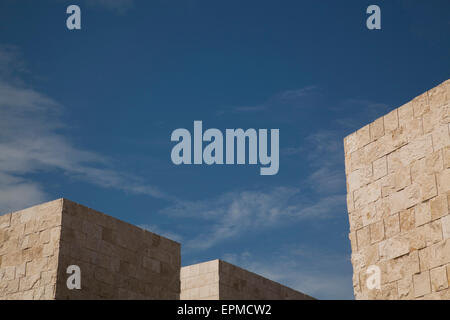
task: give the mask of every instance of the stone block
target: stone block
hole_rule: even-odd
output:
[[[430,275],[428,271],[421,273],[413,276],[414,284],[414,288],[415,296],[416,298],[431,293]]]
[[[443,290],[448,288],[449,286],[446,267],[442,266],[443,267],[438,267],[431,270],[430,271],[431,287],[433,292],[435,292]]]
[[[381,118],[379,118],[372,123],[371,122],[370,127],[371,141],[372,141],[376,140],[384,136],[384,121],[382,116]]]

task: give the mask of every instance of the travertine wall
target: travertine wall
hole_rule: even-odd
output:
[[[182,267],[180,273],[181,287],[180,300],[219,300],[219,259],[193,265]]]
[[[70,201],[64,200],[58,272],[58,284],[56,292],[56,299],[178,299],[180,290],[180,272],[181,265],[180,244],[176,242]],[[73,264],[80,266],[82,273],[82,290],[68,290],[65,282],[67,278],[66,270],[68,266]]]
[[[59,238],[61,227],[62,200],[58,200],[13,213],[0,216],[0,299],[52,299],[55,294],[59,246]]]
[[[350,237],[352,249],[353,279],[354,291],[356,299],[450,299],[450,218],[449,214],[450,194],[450,79],[348,136],[344,140],[347,187],[347,198],[350,226]],[[367,268],[373,264],[381,269],[381,289],[367,289]]]
[[[8,215],[0,216],[0,299],[178,299],[180,290],[180,244],[70,201],[61,199]],[[78,265],[81,269],[81,290],[68,290],[66,284],[68,276],[66,270],[69,265]]]
[[[208,299],[233,300],[248,300],[261,299],[266,300],[270,299],[275,300],[309,300],[313,298],[261,276],[220,260],[215,260],[181,268],[181,293],[180,298],[186,300],[204,300]]]

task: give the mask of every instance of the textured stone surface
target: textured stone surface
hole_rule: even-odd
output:
[[[345,160],[348,191],[347,198],[352,249],[353,278],[355,297],[359,299],[450,299],[450,239],[450,79],[348,136],[344,140]],[[366,284],[367,268],[372,265],[376,265],[382,270],[381,289],[368,289]]]
[[[311,300],[312,298],[304,294],[258,275],[218,259],[181,268],[181,290],[180,299],[185,300],[248,300],[261,299],[265,300],[269,299],[278,300]]]
[[[178,299],[180,290],[180,244],[65,199],[61,199],[0,217],[0,299]],[[68,276],[66,272],[69,265],[78,265],[81,270],[81,290],[68,290],[66,284]]]

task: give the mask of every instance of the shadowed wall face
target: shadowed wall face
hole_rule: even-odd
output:
[[[350,235],[354,275],[353,280],[354,291],[356,299],[450,299],[450,218],[449,214],[450,200],[450,79],[348,136],[344,140],[347,187],[347,202],[350,226]],[[374,273],[367,271],[372,265],[380,269],[380,288],[375,288],[367,282],[369,276]]]
[[[180,285],[179,271],[181,266],[180,249],[180,244],[168,239],[70,201],[64,200],[58,272],[58,283],[56,293],[56,299],[179,299]],[[66,270],[69,265],[77,265],[81,268],[82,280],[82,290],[68,290],[66,284],[67,275]]]
[[[186,300],[206,300],[210,299],[217,300],[251,300],[260,299],[267,300],[271,299],[276,300],[310,300],[312,298],[302,293],[258,275],[223,261],[219,260],[215,260],[189,266],[181,268],[181,293],[180,298]]]

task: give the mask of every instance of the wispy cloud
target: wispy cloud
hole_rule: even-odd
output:
[[[372,101],[365,99],[350,98],[343,101],[339,104],[339,109],[341,112],[345,112],[345,110],[352,110],[349,117],[336,118],[336,123],[344,129],[354,131],[383,115],[390,111],[390,106],[384,103]]]
[[[80,148],[73,144],[64,134],[66,127],[61,119],[61,115],[64,111],[64,107],[56,101],[42,93],[10,80],[10,75],[15,74],[13,70],[8,70],[11,66],[20,65],[20,61],[14,50],[5,50],[0,48],[0,57],[9,62],[6,67],[0,62],[0,176],[0,211],[10,211],[45,200],[46,196],[41,185],[26,178],[28,174],[46,171],[58,171],[73,178],[83,180],[102,187],[114,188],[138,194],[143,194],[162,199],[172,199],[172,197],[153,186],[143,183],[140,178],[114,169],[113,161],[98,153]],[[18,193],[20,196],[11,196]]]
[[[226,110],[220,110],[216,115],[221,115],[229,113],[257,113],[269,111],[273,111],[274,108],[285,107],[295,107],[295,108],[308,106],[309,105],[305,98],[310,97],[317,93],[318,87],[312,85],[301,88],[292,90],[287,90],[269,97],[267,100],[260,104],[239,106],[231,107]]]
[[[225,193],[215,198],[201,201],[183,201],[163,209],[160,213],[181,218],[188,218],[194,220],[212,221],[207,232],[202,233],[187,241],[186,248],[197,250],[204,250],[226,241],[238,238],[250,232],[261,231],[282,226],[291,222],[307,219],[321,219],[328,218],[338,210],[344,208],[345,198],[338,195],[327,196],[314,201],[303,195],[299,188],[276,187],[265,191],[253,190]]]

